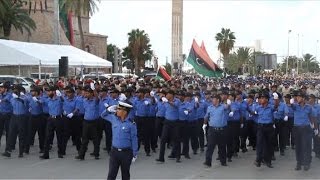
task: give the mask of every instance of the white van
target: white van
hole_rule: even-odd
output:
[[[1,82],[6,82],[8,81],[12,84],[20,84],[25,88],[26,92],[30,92],[30,86],[35,83],[34,82],[31,78],[25,77],[21,77],[10,75],[0,75],[0,82],[3,83]]]

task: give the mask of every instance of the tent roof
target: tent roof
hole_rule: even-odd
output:
[[[72,46],[68,45],[57,45],[47,44],[33,43],[23,42],[8,40],[0,40],[0,66],[9,65],[39,65],[40,62],[42,66],[58,66],[61,56],[68,56],[69,66],[80,67],[80,66],[96,68],[94,67],[112,67],[112,63],[106,60],[82,50]]]

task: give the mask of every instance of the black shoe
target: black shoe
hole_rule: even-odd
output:
[[[6,151],[7,152],[2,153],[2,156],[9,157],[11,157],[11,154],[10,153]]]
[[[228,162],[232,162],[232,159],[230,158],[228,158]]]
[[[186,160],[187,159],[191,159],[189,155],[185,155]]]
[[[164,160],[160,159],[156,159],[157,162],[160,163],[164,163]]]
[[[41,159],[49,159],[49,155],[43,155],[38,157]]]
[[[62,154],[58,154],[58,158],[63,158],[63,155]]]
[[[261,166],[261,162],[259,162],[255,161],[254,164],[256,167],[260,167]]]
[[[243,150],[242,148],[242,153],[244,153],[248,151],[245,147]]]
[[[266,166],[269,168],[273,168],[272,164],[271,163],[267,163]]]
[[[66,152],[62,152],[61,155],[65,156],[66,154]]]
[[[18,157],[21,158],[23,158],[23,153],[20,153]]]
[[[181,163],[180,157],[179,159],[176,159],[177,164],[178,163]]]
[[[84,160],[84,156],[81,156],[79,155],[75,157],[75,159],[82,160]]]
[[[168,158],[171,159],[175,159],[175,156],[171,155],[169,155]]]
[[[146,153],[146,156],[151,156],[150,153]]]
[[[29,154],[29,150],[27,150],[25,151],[23,152],[28,155]]]
[[[310,169],[310,165],[305,165],[303,169],[304,171],[308,171]]]
[[[275,156],[272,156],[271,160],[274,161],[276,160]]]
[[[212,165],[205,162],[203,164],[206,168],[210,168],[211,166]]]
[[[225,163],[221,163],[221,166],[226,166],[228,165],[224,162]]]
[[[296,172],[297,171],[301,170],[301,165],[297,165],[295,168]]]
[[[90,156],[95,156],[95,154],[94,153],[90,153]]]
[[[95,156],[95,160],[99,160],[101,158],[99,156]]]
[[[252,150],[255,151],[256,149],[256,147],[253,147]]]
[[[283,156],[285,155],[284,151],[280,151],[280,155]]]

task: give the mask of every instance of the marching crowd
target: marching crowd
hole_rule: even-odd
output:
[[[20,158],[29,153],[30,147],[34,145],[36,133],[38,137],[41,159],[49,159],[51,149],[56,139],[58,150],[58,157],[63,158],[66,154],[68,141],[72,143],[79,153],[75,158],[81,160],[85,159],[89,141],[93,142],[94,150],[89,154],[98,160],[100,156],[100,146],[111,155],[108,179],[115,179],[120,165],[123,179],[128,179],[130,166],[137,158],[138,151],[144,151],[146,156],[159,151],[159,157],[155,160],[159,163],[165,163],[165,150],[170,150],[168,158],[175,159],[177,163],[181,163],[181,157],[190,159],[190,153],[197,154],[205,151],[205,167],[211,167],[213,153],[216,146],[218,150],[218,159],[222,166],[227,166],[227,162],[232,162],[232,157],[237,157],[239,152],[247,152],[249,148],[256,151],[256,159],[254,163],[258,168],[263,164],[270,168],[277,152],[283,157],[287,148],[295,149],[297,163],[295,170],[303,169],[307,171],[310,167],[313,149],[316,158],[320,158],[320,139],[318,130],[320,121],[320,107],[318,103],[319,93],[318,88],[319,80],[308,78],[298,80],[287,78],[265,77],[251,77],[244,80],[235,77],[216,79],[208,79],[196,77],[177,76],[166,82],[151,78],[139,79],[127,78],[123,79],[91,80],[81,81],[74,79],[68,81],[60,80],[56,84],[45,82],[32,86],[29,93],[20,85],[12,85],[8,82],[0,83],[0,135],[5,134],[6,142],[3,156],[9,157],[16,146],[16,140],[18,136],[18,154]]]

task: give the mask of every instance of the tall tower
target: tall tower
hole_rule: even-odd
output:
[[[177,70],[181,70],[182,64],[182,57],[183,59],[182,51],[183,23],[183,0],[172,0],[172,56],[171,60],[173,68],[177,73]]]

